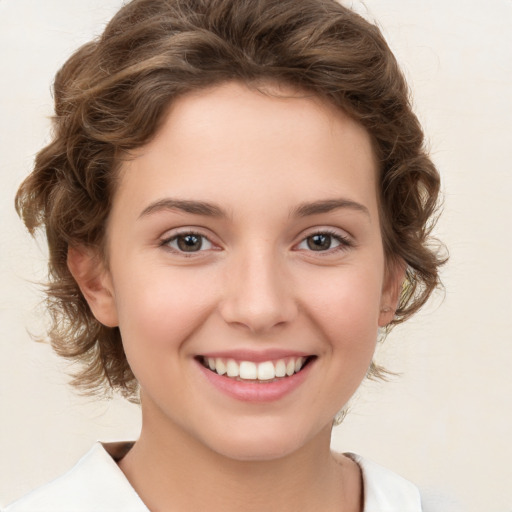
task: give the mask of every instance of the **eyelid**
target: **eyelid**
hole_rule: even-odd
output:
[[[163,235],[159,237],[159,246],[172,252],[187,257],[194,257],[211,250],[220,250],[219,244],[213,241],[211,235],[205,234],[201,228],[185,226],[166,231]],[[185,236],[187,235],[193,235],[204,239],[208,241],[211,247],[197,251],[192,251],[188,252],[170,247],[169,243],[181,236]]]
[[[297,249],[320,256],[325,256],[330,255],[339,251],[344,251],[350,249],[356,245],[353,239],[346,231],[330,227],[323,227],[318,227],[312,228],[301,235],[301,239],[293,246],[296,248],[310,237],[321,234],[330,236],[338,241],[339,245],[333,248],[328,249],[324,251],[317,251],[305,249]]]

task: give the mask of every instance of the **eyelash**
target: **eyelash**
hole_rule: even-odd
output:
[[[201,249],[206,239],[209,244],[213,246],[213,242],[205,235],[197,231],[191,230],[187,230],[175,234],[162,240],[160,246],[183,257],[190,258],[197,257],[199,253],[206,251]],[[339,243],[336,247],[317,251],[310,249],[305,252],[316,253],[319,257],[324,257],[347,250],[354,246],[354,243],[347,237],[333,230],[327,229],[322,229],[311,233],[300,241],[295,247],[307,242],[307,240],[315,236],[322,235],[327,236]],[[185,237],[188,236],[195,236],[202,240],[200,250],[187,252],[170,246],[171,243],[177,240],[181,237]],[[210,248],[205,250],[212,250]]]
[[[184,251],[171,247],[170,244],[175,241],[182,237],[191,236],[199,237],[202,241],[201,247],[204,243],[204,240],[206,240],[212,245],[214,245],[209,238],[205,235],[199,232],[192,230],[187,230],[174,234],[171,236],[164,239],[160,242],[160,246],[174,253],[177,253],[184,257],[190,258],[195,257],[198,253],[205,252],[200,250],[198,251],[189,251],[191,252]]]
[[[342,235],[338,232],[328,229],[322,229],[311,233],[304,237],[298,245],[299,245],[305,242],[309,239],[315,236],[322,235],[330,237],[339,243],[338,247],[331,248],[324,251],[318,251],[310,250],[306,252],[317,253],[320,257],[335,254],[339,252],[345,251],[351,248],[355,245],[352,240],[347,237]]]

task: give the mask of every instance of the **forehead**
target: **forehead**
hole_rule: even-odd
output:
[[[137,192],[141,201],[150,200],[143,195],[167,194],[216,196],[231,201],[253,190],[282,201],[285,195],[291,201],[317,200],[321,197],[349,193],[361,196],[375,195],[376,165],[370,137],[364,128],[337,108],[316,96],[287,87],[267,84],[257,89],[235,82],[230,82],[182,96],[172,103],[158,132],[150,143],[134,152],[134,158],[122,165],[120,191],[129,188]]]
[[[292,134],[298,145],[308,139],[314,147],[319,143],[328,144],[334,139],[350,138],[355,150],[366,152],[371,142],[368,132],[339,108],[312,93],[293,88],[284,84],[263,82],[253,86],[237,82],[229,82],[186,94],[176,99],[170,106],[163,126],[153,140],[169,136],[171,129],[175,140],[182,134],[181,142],[192,142],[196,135],[200,135],[202,139],[195,141],[199,147],[219,137],[229,136],[240,147],[241,137],[244,137],[246,144],[254,147],[258,141],[269,143],[273,139],[276,145],[282,144],[285,134]],[[141,148],[143,154],[147,148]],[[267,141],[263,140],[267,134]]]

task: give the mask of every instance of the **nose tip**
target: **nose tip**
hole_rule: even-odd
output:
[[[220,309],[223,318],[227,323],[247,329],[254,334],[263,333],[291,322],[297,313],[297,308],[294,298],[290,280],[286,277],[286,273],[277,265],[275,261],[258,259],[258,261],[245,261],[240,267],[238,271],[231,272],[228,280],[226,293]]]
[[[289,320],[291,316],[284,309],[281,304],[268,302],[263,305],[260,303],[249,301],[245,303],[239,301],[236,303],[231,302],[230,307],[226,307],[223,316],[227,323],[245,328],[255,334],[263,333],[271,330],[274,328],[285,325]]]

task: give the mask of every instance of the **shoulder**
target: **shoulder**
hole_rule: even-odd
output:
[[[39,488],[7,507],[3,512],[89,512],[93,510],[102,510],[130,512],[149,512],[112,457],[101,443],[96,443],[88,453],[69,471],[55,480]]]
[[[390,470],[370,460],[352,453],[344,454],[358,464],[362,472],[364,495],[364,512],[395,512],[399,511],[404,512],[461,512],[455,502],[438,493],[428,492],[421,492],[416,485]]]
[[[419,491],[417,487],[406,479],[374,462],[352,453],[346,453],[345,455],[353,460],[360,466],[363,480],[364,498],[364,512],[372,512],[377,509],[380,512],[395,512],[398,510],[405,512],[422,512],[421,499]]]

